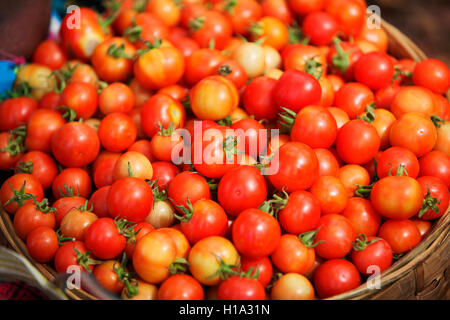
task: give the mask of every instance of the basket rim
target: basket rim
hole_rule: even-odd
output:
[[[362,283],[359,287],[341,294],[330,297],[323,300],[340,300],[360,298],[366,299],[386,288],[395,281],[413,270],[422,261],[431,255],[443,241],[448,240],[450,227],[450,206],[446,213],[438,219],[433,227],[428,234],[419,244],[419,245],[402,257],[381,274],[381,289],[375,290],[367,288],[366,283]],[[56,271],[48,264],[42,264],[37,262],[29,256],[24,242],[17,236],[11,219],[8,213],[1,206],[0,211],[0,230],[8,242],[15,251],[25,256],[45,277],[51,281],[55,280]],[[381,20],[381,27],[387,32],[390,42],[393,38],[402,43],[402,49],[416,62],[427,58],[424,52],[413,43],[410,39],[394,26],[382,19]],[[84,290],[76,289],[67,289],[65,292],[70,299],[79,300],[98,300],[98,298]]]

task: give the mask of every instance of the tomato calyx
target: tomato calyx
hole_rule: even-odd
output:
[[[31,94],[31,88],[28,82],[24,81],[22,81],[13,88],[4,92],[0,98],[0,102],[11,98],[26,97],[32,97]]]
[[[35,196],[32,196],[32,198],[36,206],[36,209],[44,213],[55,212],[56,210],[56,208],[51,207],[48,205],[49,203],[47,198],[45,198],[40,202],[37,201]]]
[[[101,261],[96,260],[91,258],[91,252],[89,251],[82,253],[77,249],[74,246],[73,249],[76,255],[77,263],[84,268],[87,272],[91,273],[92,272],[89,266],[101,264]]]
[[[115,20],[119,14],[120,12],[120,10],[114,10],[111,16],[107,17],[104,18],[99,15],[97,21],[102,30],[105,34],[109,34],[109,27]]]
[[[395,176],[399,176],[397,177],[404,176],[408,176],[408,173],[404,165],[402,164],[400,164],[397,169],[396,172]],[[391,176],[391,168],[388,173],[388,176]]]
[[[276,217],[279,211],[283,209],[287,204],[289,200],[289,195],[283,188],[282,193],[282,195],[278,195],[277,193],[273,194],[272,199],[264,201],[258,208],[258,209],[268,213],[271,215]]]
[[[283,107],[280,108],[285,111],[283,112],[278,113],[278,115],[280,119],[278,122],[279,123],[281,128],[281,132],[289,135],[295,122],[296,116],[297,118],[297,113],[287,108]]]
[[[174,215],[176,219],[182,222],[189,222],[191,219],[194,212],[194,209],[192,204],[189,198],[187,198],[187,199],[185,202],[186,206],[184,205],[175,205],[182,211],[183,215],[184,216],[179,215],[175,213]]]
[[[229,163],[233,163],[235,155],[239,155],[245,153],[242,151],[237,149],[237,147],[239,143],[239,137],[229,136],[228,135],[223,143],[222,144],[224,152],[225,150],[226,162]]]
[[[228,0],[225,5],[224,8],[225,11],[229,13],[231,13],[231,12],[236,5],[237,5],[238,1],[236,0]]]
[[[60,246],[61,246],[68,242],[72,242],[76,240],[75,238],[71,237],[66,237],[61,231],[61,229],[58,229],[56,232],[57,239],[59,247]]]
[[[360,197],[366,199],[370,198],[370,195],[373,187],[375,183],[373,183],[369,185],[362,185],[356,184],[357,188],[355,191],[355,197]]]
[[[33,163],[32,161],[28,161],[26,162],[20,161],[17,166],[15,170],[15,173],[25,173],[32,174],[33,170]]]
[[[10,182],[8,182],[11,189],[13,193],[13,196],[3,205],[4,207],[11,203],[16,202],[17,202],[19,207],[23,206],[24,202],[27,200],[33,199],[33,195],[28,193],[25,193],[25,188],[26,182],[25,180],[20,190],[15,190]]]
[[[281,272],[274,272],[269,283],[266,287],[266,290],[270,292],[270,291],[275,284],[283,275]]]
[[[89,199],[88,201],[87,199],[83,205],[79,207],[79,210],[85,212],[92,212],[93,210],[93,204],[88,208]]]
[[[78,193],[74,193],[74,186],[68,187],[65,183],[63,187],[65,189],[63,190],[62,191],[60,187],[58,187],[59,194],[60,192],[61,197],[71,197],[80,196],[80,194],[79,190],[76,192]],[[78,186],[76,187],[78,188]]]
[[[189,28],[191,32],[193,32],[197,31],[203,27],[205,21],[205,17],[201,16],[201,17],[194,18],[189,21]]]
[[[16,137],[13,130],[11,131],[10,132],[10,136],[8,141],[8,145],[0,149],[0,152],[5,152],[9,153],[12,157],[15,157],[26,149],[24,145],[23,146],[24,139],[21,135]]]
[[[151,188],[153,193],[153,197],[155,200],[156,201],[165,201],[168,199],[167,188],[167,184],[165,184],[165,188],[162,190],[159,189],[158,184],[158,180],[151,180],[147,182]]]
[[[396,261],[403,257],[405,254],[406,253],[394,253],[393,256],[393,260]]]
[[[189,263],[186,259],[181,257],[176,257],[173,262],[169,265],[168,269],[171,275],[179,274],[181,273],[185,273],[188,271]]]
[[[439,128],[444,124],[445,124],[445,122],[442,118],[437,115],[432,115],[430,118],[434,125]]]
[[[358,234],[354,242],[353,243],[353,250],[357,251],[361,251],[365,249],[372,244],[380,240],[383,240],[380,238],[375,238],[369,241],[368,240],[366,235],[361,233],[362,234]]]
[[[126,288],[126,294],[128,298],[131,298],[138,294],[137,280],[134,278],[135,274],[134,272],[128,272],[126,269],[127,260],[126,255],[127,254],[123,253],[122,260],[119,266],[117,267],[117,263],[114,263],[113,268],[114,272],[118,275],[118,280],[124,284]]]
[[[136,24],[135,21],[133,21],[130,27],[129,27],[124,31],[124,35],[130,42],[134,42],[138,41],[141,37],[142,31],[143,31],[142,27]]]
[[[311,75],[319,81],[323,73],[323,69],[321,70],[318,68],[322,67],[322,64],[315,60],[314,57],[311,58],[307,60],[306,61],[305,68],[305,72]]]
[[[304,245],[308,248],[313,248],[320,244],[327,242],[325,240],[321,240],[317,242],[314,242],[318,232],[320,230],[321,226],[315,230],[309,231],[303,233],[298,236],[303,245]]]
[[[402,66],[395,65],[394,68],[394,72],[393,81],[398,80],[400,80],[404,78],[409,78],[412,76],[412,72],[407,70],[404,70],[400,67]]]
[[[234,71],[232,69],[229,65],[222,65],[222,66],[218,68],[217,72],[221,75],[225,77]]]
[[[219,125],[228,127],[232,125],[232,120],[231,116],[228,116],[224,118],[217,121],[216,121]]]
[[[68,122],[73,122],[76,120],[77,116],[77,114],[75,110],[71,108],[64,106],[60,106],[59,109],[65,111],[62,116]]]
[[[376,117],[376,116],[373,111],[376,109],[375,103],[370,103],[372,104],[367,105],[365,109],[365,113],[361,116],[357,116],[356,118],[367,122],[369,123],[373,123],[375,121]]]
[[[252,22],[248,28],[249,31],[252,35],[257,36],[261,36],[263,33],[264,32],[262,23],[260,22]]]
[[[427,186],[428,188],[427,193],[424,198],[422,204],[421,208],[418,214],[419,219],[420,218],[430,209],[437,213],[439,213],[439,209],[438,205],[442,202],[440,200],[434,197],[431,197],[431,194],[429,186]]]
[[[140,56],[153,49],[157,49],[161,47],[162,43],[162,39],[158,39],[157,37],[154,37],[153,43],[149,41],[142,41],[145,46],[143,49],[140,49],[136,51],[137,56]]]
[[[133,56],[126,53],[125,50],[125,45],[123,42],[120,46],[116,46],[116,44],[111,44],[107,50],[107,54],[112,57],[117,58],[121,58],[133,60]]]
[[[158,130],[157,134],[158,134],[161,136],[168,137],[172,136],[173,133],[176,127],[175,126],[173,122],[170,122],[168,128],[164,128],[164,125],[160,122],[158,122]]]
[[[333,40],[337,53],[336,55],[332,57],[332,65],[336,68],[342,73],[340,74],[345,74],[350,64],[350,55],[353,50],[345,51],[343,49],[341,45],[339,44],[343,41],[336,37]]]
[[[231,264],[227,264],[223,261],[221,257],[217,255],[215,255],[216,259],[218,260],[220,264],[216,272],[208,276],[207,278],[210,278],[218,276],[223,280],[227,280],[229,276],[235,276],[240,274],[241,273],[236,270],[240,268],[239,264],[235,265]]]
[[[127,243],[131,243],[129,242],[135,243],[136,241],[136,235],[139,233],[140,229],[136,231],[134,228],[136,224],[125,219],[116,217],[114,220],[114,222],[120,235],[124,236],[127,240]]]

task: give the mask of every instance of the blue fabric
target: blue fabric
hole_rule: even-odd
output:
[[[15,64],[9,61],[0,60],[0,95],[1,95],[6,91],[12,88],[12,86],[16,78],[16,74],[14,71]]]

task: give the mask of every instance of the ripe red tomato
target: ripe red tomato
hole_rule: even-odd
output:
[[[171,276],[164,281],[161,285],[158,291],[158,300],[204,300],[204,290],[200,283],[196,279],[189,275],[185,274],[177,274]]]
[[[326,2],[325,11],[327,12],[335,18],[337,22],[339,30],[347,37],[355,36],[361,31],[365,22],[366,14],[365,5],[361,2],[357,0],[331,0]]]
[[[76,114],[76,119],[87,119],[94,115],[97,109],[98,103],[98,98],[97,91],[94,85],[89,83],[81,82],[73,82],[68,84],[62,92],[61,95],[60,105],[73,110]]]
[[[273,174],[269,175],[269,179],[273,186],[279,190],[284,190],[289,193],[299,190],[305,190],[311,187],[318,177],[318,161],[313,149],[303,143],[297,142],[287,142],[276,151],[273,159],[271,165],[274,169]]]
[[[92,255],[88,251],[83,241],[71,241],[66,243],[59,247],[55,254],[54,259],[54,263],[56,271],[60,273],[66,273],[67,269],[72,266],[79,266],[82,271],[93,270],[94,268],[94,261]]]
[[[337,176],[339,168],[339,163],[335,155],[330,151],[328,149],[318,148],[319,149],[314,149],[314,151],[317,157],[319,164],[319,176],[326,176],[324,175],[333,176]]]
[[[135,97],[133,92],[130,87],[120,82],[114,82],[102,90],[99,96],[99,110],[105,115],[115,112],[121,112],[128,113],[134,108],[135,104]]]
[[[56,200],[65,196],[80,196],[86,198],[90,197],[92,185],[91,179],[88,173],[84,170],[80,168],[67,168],[62,171],[57,175],[53,181],[52,186],[52,193]]]
[[[315,253],[314,248],[309,245],[304,243],[298,236],[290,234],[285,234],[281,236],[278,246],[272,254],[271,259],[275,267],[284,273],[294,273],[305,274],[311,270],[315,262]]]
[[[227,172],[221,179],[218,186],[218,200],[220,204],[229,215],[236,216],[246,209],[255,208],[264,202],[267,196],[267,188],[265,179],[257,168],[244,165],[246,166],[239,166]]]
[[[85,232],[85,243],[88,250],[92,252],[92,254],[100,259],[105,260],[115,258],[125,250],[126,246],[127,238],[122,234],[123,230],[120,230],[118,226],[119,222],[107,217],[96,219]]]
[[[22,157],[23,155],[23,146],[21,146],[21,139],[17,137],[13,134],[9,132],[2,132],[0,135],[0,169],[6,171],[14,168]]]
[[[49,153],[51,152],[51,140],[54,133],[66,123],[66,122],[59,112],[51,110],[43,109],[38,109],[31,115],[27,124],[27,134],[25,140],[25,146],[27,146],[28,150],[37,150]]]
[[[435,219],[443,215],[447,210],[449,206],[449,199],[450,197],[448,189],[445,184],[441,179],[431,176],[422,176],[417,179],[421,187],[424,201],[418,216],[422,219],[429,220]]]
[[[137,129],[131,117],[123,113],[119,112],[115,112],[109,114],[101,120],[99,129],[98,130],[98,134],[101,144],[106,150],[114,152],[120,152],[125,150],[129,148],[135,141],[137,134]]]
[[[28,122],[31,116],[38,106],[37,101],[30,97],[18,97],[16,98],[11,98],[7,99],[0,103],[0,131],[7,131],[12,130]]]
[[[29,233],[38,227],[42,226],[46,226],[53,229],[55,226],[55,214],[53,210],[48,206],[48,200],[46,199],[39,203],[40,202],[33,203],[29,203],[25,204],[19,208],[16,212],[14,216],[14,227],[17,234],[22,240],[26,240]]]
[[[202,48],[193,52],[186,60],[184,75],[184,79],[188,85],[194,85],[204,78],[215,74],[219,67],[222,62],[226,59],[223,53],[217,49],[207,48]]]
[[[35,50],[32,57],[32,62],[46,66],[53,70],[57,70],[63,66],[67,59],[67,57],[65,53],[58,42],[54,40],[46,40],[41,42]]]
[[[34,176],[30,174],[22,173],[17,173],[5,180],[2,185],[0,189],[0,200],[3,207],[8,213],[13,214],[17,211],[19,207],[25,204],[29,203],[33,203],[33,199],[23,199],[23,194],[30,194],[34,196],[37,201],[42,201],[44,197],[44,191],[38,179]]]
[[[46,226],[40,226],[35,229],[28,234],[26,241],[27,248],[28,252],[33,259],[40,263],[47,263],[52,261],[58,249],[58,238],[55,231],[51,228]]]
[[[363,84],[355,82],[351,82],[343,85],[335,95],[335,99],[334,102],[335,106],[345,111],[350,119],[354,119],[358,116],[365,112],[367,106],[374,102],[374,94],[368,87]]]
[[[410,220],[406,219],[407,220],[388,220],[383,223],[380,228],[378,232],[378,236],[382,238],[388,242],[391,247],[393,252],[397,254],[404,253],[414,248],[421,240],[421,236],[419,231],[414,222]]]
[[[450,156],[440,151],[435,150],[435,151],[430,152],[419,159],[420,169],[419,176],[433,176],[441,179],[449,189],[450,187]]]
[[[86,124],[79,122],[72,122],[63,125],[52,135],[51,142],[52,153],[58,162],[67,167],[83,167],[95,160],[100,150],[100,142],[96,131]]]
[[[281,235],[281,231],[280,226],[275,218],[269,214],[261,210],[252,208],[241,212],[232,225],[232,234],[233,242],[239,252],[244,255],[251,258],[258,258],[270,255],[274,252],[279,242]]]
[[[386,53],[378,51],[367,53],[360,58],[355,65],[354,70],[354,75],[356,80],[361,83],[373,90],[377,90],[387,86],[391,83],[394,76],[394,65],[391,59]]]
[[[201,48],[208,48],[213,40],[214,47],[220,50],[223,50],[230,40],[233,32],[231,22],[222,13],[212,10],[206,10],[201,14],[192,19],[189,20],[189,25],[190,37],[196,41],[197,41]]]
[[[218,10],[224,13],[226,17],[230,20],[231,25],[233,29],[233,33],[244,35],[248,35],[250,26],[261,18],[263,14],[263,10],[261,6],[257,1],[253,0],[241,0],[232,3],[225,1],[218,1],[216,5]]]
[[[57,165],[51,156],[46,153],[39,151],[31,151],[24,154],[16,164],[16,171],[21,172],[30,173],[38,178],[44,190],[48,189],[51,185],[58,173]]]
[[[263,285],[256,279],[249,278],[237,276],[232,276],[220,283],[217,294],[219,300],[265,300],[266,294]]]
[[[352,224],[357,235],[358,234],[363,234],[367,236],[372,236],[376,235],[380,225],[381,221],[381,217],[375,210],[372,205],[370,201],[366,199],[358,197],[353,197],[348,200],[347,205],[342,213],[342,216],[346,217]]]
[[[73,197],[64,197],[60,198],[53,203],[53,206],[56,210],[55,214],[56,218],[56,225],[59,229],[61,222],[67,213],[73,208],[78,208],[82,207],[87,199],[83,197],[75,196],[71,196]]]
[[[450,71],[448,67],[441,61],[436,59],[425,59],[416,64],[413,73],[413,80],[416,85],[424,87],[429,89],[436,93],[442,94],[446,93],[450,86]]]
[[[61,222],[61,226],[60,230],[64,236],[83,241],[85,237],[86,230],[92,225],[92,223],[98,219],[97,215],[89,210],[91,209],[87,208],[88,202],[87,199],[82,206],[78,208],[74,208],[70,209],[64,217]]]
[[[429,90],[423,87],[415,86],[406,86],[400,88],[392,99],[390,105],[390,109],[397,119],[403,115],[410,112],[415,112],[420,113],[426,117],[430,117],[433,115],[440,115],[439,105],[436,100],[434,94]]]
[[[94,192],[92,194],[89,200],[88,207],[89,208],[93,207],[93,212],[99,217],[106,217],[110,216],[110,213],[107,204],[107,199],[109,191],[111,186],[107,185],[109,186],[104,186],[99,188]]]
[[[296,112],[309,105],[318,105],[321,99],[321,87],[319,81],[311,75],[305,72],[291,69],[284,72],[278,81],[274,89],[275,101],[279,106],[282,106]]]
[[[277,117],[280,107],[275,101],[275,89],[277,82],[276,80],[265,76],[261,76],[256,78],[245,87],[242,98],[242,102],[245,109],[249,114],[254,116],[256,120],[260,120],[265,119],[273,122]]]
[[[174,177],[168,186],[168,195],[174,205],[176,206],[177,210],[182,211],[177,207],[182,205],[187,208],[186,204],[188,199],[194,205],[198,200],[205,199],[211,199],[211,194],[208,183],[205,178],[201,176],[197,173],[189,171],[184,171]]]
[[[315,243],[319,243],[321,241],[325,241],[315,246],[315,252],[320,256],[326,259],[331,259],[342,258],[351,251],[353,242],[356,236],[355,230],[350,220],[341,215],[335,214],[329,214],[321,217],[318,224],[320,229],[318,229],[315,239]]]
[[[249,258],[245,256],[242,256],[240,261],[241,265],[241,270],[244,272],[249,272],[251,267],[253,271],[252,271],[251,275],[259,274],[258,279],[265,288],[268,285],[272,278],[273,272],[273,268],[272,263],[269,257],[258,258],[254,259],[255,258]]]
[[[372,268],[375,266],[379,268],[379,272],[382,272],[388,268],[392,264],[393,256],[392,250],[388,242],[383,239],[372,236],[367,237],[363,236],[364,238],[358,237],[351,256],[352,262],[361,273],[366,276],[370,276],[376,271]]]
[[[348,192],[346,188],[342,182],[337,177],[331,176],[321,176],[315,181],[310,190],[311,192],[319,201],[322,215],[334,214],[338,214],[342,212],[345,208],[347,204],[348,198]]]
[[[401,147],[392,147],[385,150],[377,160],[377,174],[379,178],[383,178],[389,175],[395,175],[396,172],[399,166],[402,165],[410,177],[415,178],[419,175],[419,162],[414,154],[409,150],[405,148]]]
[[[337,21],[333,16],[326,12],[320,11],[316,11],[308,14],[304,19],[302,25],[302,30],[307,38],[308,37],[311,43],[318,46],[322,46],[330,44],[335,36],[337,35],[338,29],[338,25]]]
[[[291,9],[296,13],[301,15],[305,15],[309,13],[314,11],[318,11],[324,9],[326,1],[324,0],[289,0],[289,4]]]

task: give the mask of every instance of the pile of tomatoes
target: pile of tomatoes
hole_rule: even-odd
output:
[[[388,53],[388,38],[385,30],[368,25],[364,0],[140,0],[107,1],[104,14],[83,7],[68,14],[62,22],[59,40],[46,40],[37,47],[31,62],[18,68],[17,80],[0,105],[0,169],[11,173],[0,188],[0,201],[13,220],[17,235],[26,243],[30,257],[41,263],[49,263],[62,274],[72,265],[92,274],[103,287],[126,299],[309,299],[326,298],[354,289],[416,247],[449,205],[450,169],[450,104],[444,95],[449,88],[450,72],[445,63],[431,58],[417,63],[409,59],[396,59]],[[192,157],[174,157],[180,145],[192,145]],[[271,165],[277,169],[269,174],[263,174]],[[184,137],[178,129],[183,129],[191,135]]]

